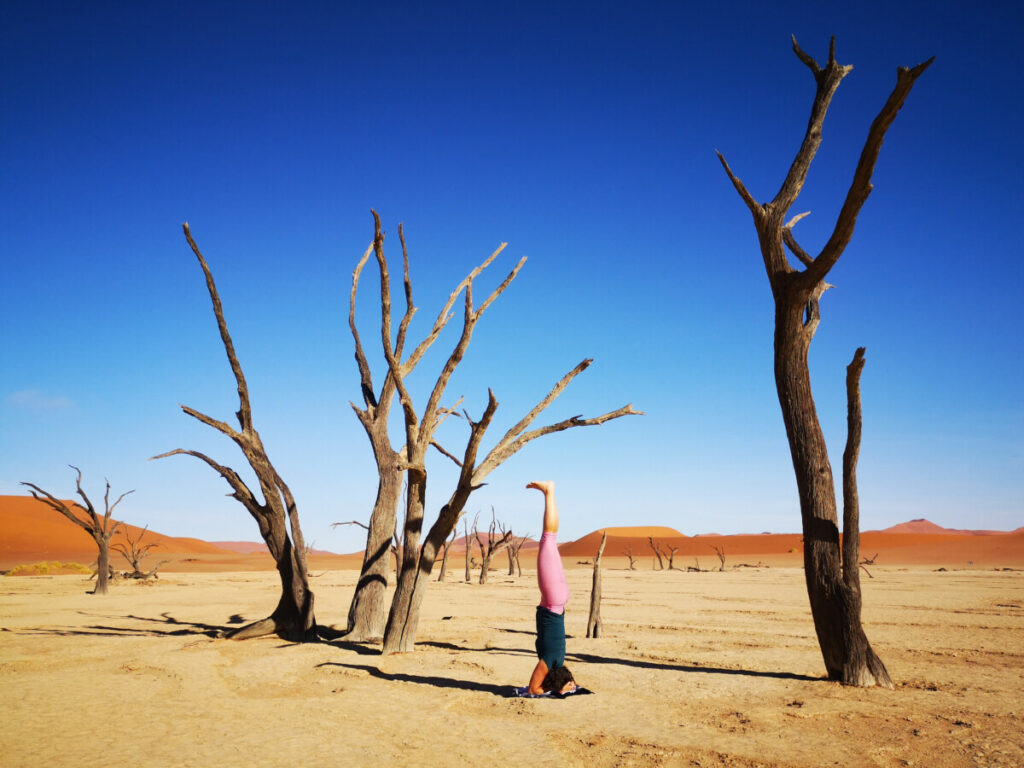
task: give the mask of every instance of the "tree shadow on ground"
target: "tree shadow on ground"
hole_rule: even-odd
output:
[[[813,682],[823,681],[827,678],[780,671],[753,670],[741,668],[727,668],[689,664],[670,663],[640,659],[602,656],[580,652],[566,652],[566,661],[589,664],[612,664],[647,669],[693,673],[736,675]],[[425,641],[416,644],[436,648],[469,652],[496,653],[533,656],[535,652],[531,649],[494,647],[474,648],[447,643]],[[501,629],[500,631],[529,634],[518,630],[509,630]]]
[[[231,630],[230,624],[237,623],[238,615],[228,618],[228,625],[217,625],[179,620],[167,613],[162,613],[159,618],[130,615],[110,616],[79,611],[79,615],[92,616],[114,620],[128,620],[146,623],[145,627],[134,627],[94,624],[82,627],[48,627],[7,630],[17,634],[36,635],[136,637],[203,636],[214,638],[220,637]],[[158,624],[162,627],[151,626]]]
[[[472,691],[491,694],[504,698],[516,698],[513,685],[501,685],[437,676],[417,675],[405,673],[388,673],[370,665],[352,664],[346,664],[335,662],[323,662],[316,667],[336,667],[364,671],[376,678],[394,682],[406,682],[442,688]]]

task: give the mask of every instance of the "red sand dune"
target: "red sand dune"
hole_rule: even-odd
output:
[[[911,533],[956,534],[981,535],[1006,535],[1005,531],[952,529],[944,528],[923,518],[919,518],[883,529],[881,533]]]
[[[87,563],[94,562],[97,554],[96,546],[89,534],[49,507],[29,496],[0,496],[0,568],[8,568],[14,565],[54,560]],[[151,559],[159,560],[165,555],[197,554],[210,555],[226,555],[231,553],[200,539],[171,537],[147,530],[142,542],[159,544],[151,552]],[[123,524],[111,543],[125,543],[127,533],[136,538],[141,530],[138,526]],[[117,562],[121,557],[112,552],[112,562],[118,567]],[[74,502],[64,501],[70,506]]]

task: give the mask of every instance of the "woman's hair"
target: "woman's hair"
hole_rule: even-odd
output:
[[[571,682],[575,682],[572,674],[567,667],[561,666],[550,669],[542,682],[542,688],[547,691],[561,692],[566,685]]]

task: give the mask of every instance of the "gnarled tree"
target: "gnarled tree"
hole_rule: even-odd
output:
[[[232,488],[231,496],[238,500],[254,518],[279,572],[282,590],[278,605],[269,617],[232,631],[227,637],[242,639],[275,633],[288,640],[297,641],[317,639],[314,612],[314,596],[309,587],[306,560],[306,547],[300,525],[297,506],[290,490],[271,463],[254,424],[247,384],[225,321],[222,305],[210,270],[185,223],[182,230],[203,271],[223,344],[237,385],[240,408],[236,413],[240,428],[236,430],[227,423],[217,420],[185,405],[180,406],[184,412],[229,437],[241,450],[257,478],[263,500],[259,499],[234,470],[218,463],[205,454],[194,450],[176,449],[151,458],[156,459],[179,454],[196,457],[218,472]]]
[[[463,413],[471,430],[460,458],[441,447],[434,438],[438,426],[456,410],[441,405],[449,381],[466,352],[476,326],[484,312],[512,282],[527,259],[523,258],[478,307],[473,296],[474,281],[497,257],[505,247],[504,243],[455,287],[425,343],[432,343],[449,319],[449,311],[462,294],[464,307],[462,329],[430,392],[422,412],[418,413],[404,381],[418,360],[415,352],[403,362],[398,351],[403,327],[393,343],[390,280],[379,216],[373,211],[375,230],[373,244],[380,274],[381,334],[384,356],[403,410],[406,442],[398,463],[406,473],[405,516],[402,541],[402,568],[384,632],[383,653],[413,650],[424,592],[440,548],[460,519],[470,495],[483,484],[484,479],[498,466],[535,438],[569,428],[602,424],[611,419],[637,413],[630,405],[594,418],[577,416],[533,430],[527,429],[577,375],[588,367],[592,360],[584,360],[558,382],[547,396],[502,437],[481,462],[476,461],[480,444],[499,404],[492,391],[488,391],[488,403],[478,421]],[[455,487],[426,536],[422,537],[427,476],[426,457],[431,445],[458,465],[460,471]],[[408,261],[403,237],[404,278],[407,307],[402,323],[413,314]],[[370,370],[360,365],[365,393]]]
[[[37,500],[47,505],[85,531],[94,541],[98,547],[97,568],[97,582],[92,594],[103,594],[107,593],[110,571],[110,540],[120,527],[120,523],[111,519],[112,512],[124,497],[135,491],[131,490],[122,494],[111,504],[109,499],[111,486],[107,480],[104,498],[105,508],[102,519],[97,513],[92,503],[81,486],[82,474],[79,468],[72,466],[76,473],[76,483],[77,493],[85,503],[85,508],[73,502],[70,507],[61,500],[31,482],[20,483],[31,489],[30,494]],[[74,510],[78,510],[81,514],[76,514]]]
[[[825,67],[800,48],[793,38],[793,51],[815,78],[816,92],[805,136],[778,193],[770,202],[758,203],[719,153],[723,167],[752,216],[775,304],[774,367],[776,384],[797,482],[803,528],[805,575],[816,632],[829,678],[847,684],[893,686],[886,669],[871,648],[861,625],[859,588],[853,582],[858,566],[845,545],[841,552],[833,475],[812,395],[808,362],[809,347],[820,320],[819,299],[829,286],[824,280],[852,238],[857,217],[872,188],[871,177],[886,133],[915,82],[932,61],[898,70],[896,85],[871,126],[846,196],[829,240],[815,257],[801,247],[793,234],[793,226],[804,214],[785,220],[805,182],[809,167],[820,145],[825,113],[840,82],[853,68],[836,63],[833,37]],[[857,539],[855,494],[853,505],[845,498],[844,524],[847,546]],[[786,247],[804,267],[797,270],[789,263]]]
[[[607,531],[604,531],[594,560],[591,597],[586,636],[590,638],[599,638],[604,630],[600,612],[602,596],[602,586],[601,561],[607,540]]]
[[[494,555],[509,546],[512,535],[511,531],[505,531],[496,518],[492,507],[492,521],[489,526],[485,542],[478,529],[474,529],[474,536],[480,549],[482,562],[479,584],[486,584],[490,563]]]

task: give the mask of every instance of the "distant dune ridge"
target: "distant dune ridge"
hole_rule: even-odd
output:
[[[665,557],[675,547],[676,566],[685,568],[697,558],[705,569],[716,564],[715,546],[724,549],[728,565],[760,562],[800,566],[802,553],[802,536],[797,533],[688,536],[673,528],[662,526],[622,526],[596,530],[578,539],[560,544],[561,556],[583,562],[594,557],[604,531],[609,535],[604,557],[625,559],[630,550],[639,567],[649,568],[655,557],[648,540],[653,538]],[[921,518],[878,531],[861,532],[861,553],[868,558],[880,552],[879,564],[931,564],[953,566],[1024,566],[1024,527],[1009,532],[948,530]],[[16,565],[55,560],[91,563],[96,559],[96,546],[86,533],[49,508],[29,496],[0,496],[0,568],[8,569]],[[262,542],[225,541],[209,542],[194,538],[172,537],[150,530],[143,541],[158,543],[151,553],[152,562],[169,559],[168,569],[259,570],[274,567]],[[310,568],[359,568],[363,553],[340,555],[314,549]],[[124,523],[114,542],[124,542],[126,532],[136,537],[141,528]],[[452,547],[452,557],[465,554],[465,537],[457,537]],[[520,553],[529,558],[538,548],[536,539],[528,539]],[[115,568],[128,567],[115,552],[111,560]]]

